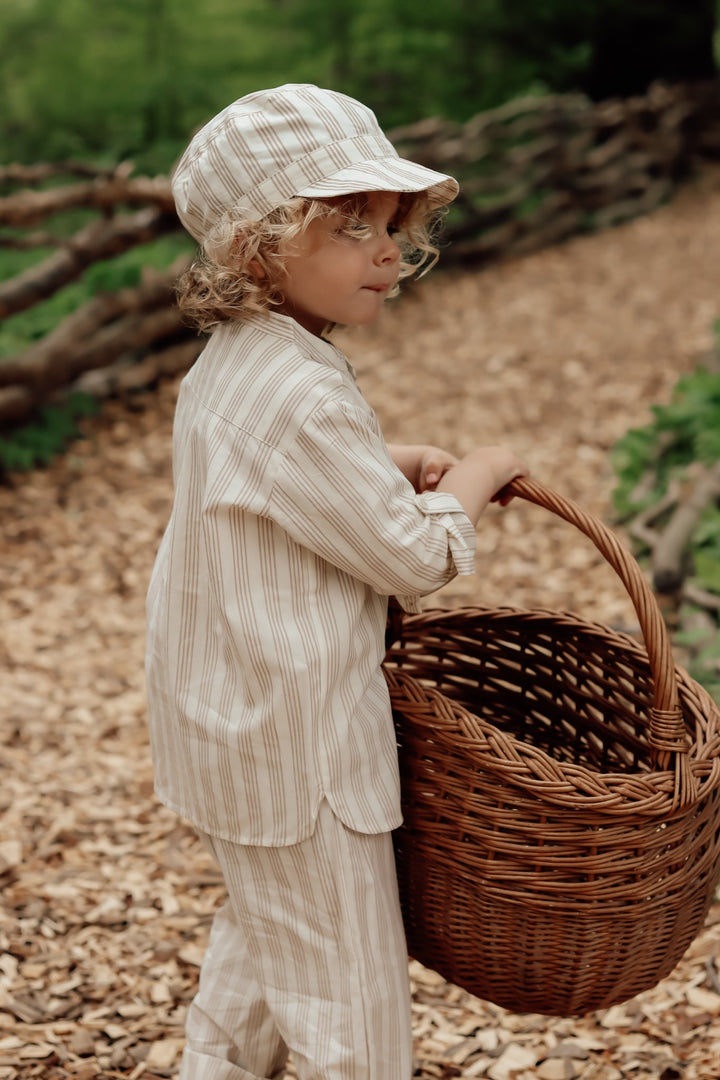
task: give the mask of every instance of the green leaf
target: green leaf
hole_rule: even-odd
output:
[[[33,419],[13,431],[0,441],[0,462],[8,471],[27,471],[39,464],[47,464],[63,451],[70,440],[80,437],[82,433],[77,422],[79,418],[96,414],[100,407],[98,402],[89,395],[82,393],[74,393],[60,403],[43,407]]]
[[[706,508],[701,517],[693,536],[693,544],[698,547],[710,547],[716,549],[716,556],[720,562],[720,508],[714,505]]]
[[[720,559],[716,550],[709,551],[704,548],[694,551],[694,579],[703,589],[720,594]]]

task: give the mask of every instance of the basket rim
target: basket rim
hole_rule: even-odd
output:
[[[707,691],[680,666],[675,665],[682,714],[694,721],[696,735],[683,756],[695,790],[691,802],[679,809],[676,799],[676,773],[674,768],[601,773],[585,765],[555,760],[545,751],[511,736],[486,718],[477,716],[432,685],[402,668],[402,656],[412,656],[412,637],[435,626],[447,636],[446,624],[462,619],[468,624],[467,630],[454,629],[459,638],[470,638],[473,619],[500,624],[518,619],[555,624],[605,638],[612,645],[648,663],[644,645],[624,633],[598,622],[588,622],[576,613],[540,608],[470,606],[455,608],[433,608],[404,616],[399,640],[388,648],[383,664],[394,714],[403,713],[403,703],[411,702],[414,709],[424,700],[428,721],[442,717],[456,729],[453,738],[462,740],[463,753],[470,756],[478,768],[492,768],[492,772],[514,788],[523,788],[554,805],[577,808],[579,803],[594,814],[631,806],[634,812],[655,817],[668,816],[668,806],[684,814],[720,784],[720,710]],[[462,653],[462,644],[459,640],[457,653]]]
[[[477,768],[491,771],[507,786],[522,789],[557,807],[587,810],[595,816],[599,813],[612,813],[621,808],[650,817],[668,818],[668,805],[680,816],[694,812],[694,806],[720,785],[720,742],[713,757],[689,759],[688,766],[695,785],[695,797],[689,806],[677,807],[675,803],[675,771],[670,769],[645,772],[641,770],[600,774],[583,765],[555,760],[543,750],[508,736],[498,727],[472,714],[460,704],[401,669],[386,667],[385,672],[394,714],[403,713],[403,701],[411,700],[414,707],[423,699],[429,715],[436,721],[439,714],[454,721],[453,740]],[[503,759],[496,748],[512,744],[512,754]]]
[[[476,604],[465,604],[455,607],[428,607],[419,612],[402,612],[401,628],[395,640],[388,645],[383,663],[391,663],[393,655],[404,653],[403,636],[417,628],[453,621],[459,617],[491,619],[498,623],[519,618],[540,622],[544,620],[605,637],[611,644],[634,653],[648,663],[649,674],[651,678],[650,662],[646,646],[627,632],[612,626],[600,620],[589,620],[572,610],[522,606],[505,604],[496,606]],[[678,682],[682,685],[685,698],[690,691],[703,706],[703,714],[713,717],[720,733],[720,703],[716,702],[707,689],[694,679],[683,665],[673,661],[673,668]]]

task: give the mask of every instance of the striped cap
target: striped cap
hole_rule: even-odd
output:
[[[328,197],[366,191],[427,192],[433,205],[442,206],[456,198],[459,184],[452,178],[400,157],[383,133],[373,112],[357,101],[342,94],[307,84],[288,84],[277,88],[253,93],[228,106],[196,133],[172,174],[172,188],[178,216],[189,233],[201,244],[227,211],[240,211],[245,217],[256,221],[293,196]]]

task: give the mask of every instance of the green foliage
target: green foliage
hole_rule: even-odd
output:
[[[192,242],[182,234],[170,235],[132,249],[110,259],[91,265],[81,280],[71,283],[46,300],[3,321],[0,325],[0,358],[20,353],[29,345],[45,336],[65,317],[98,293],[137,285],[144,269],[149,267],[160,270],[166,268],[181,254],[192,249]],[[25,253],[0,249],[0,279],[9,279],[49,253],[48,249]]]
[[[293,81],[312,81],[357,96],[373,107],[386,128],[437,115],[458,121],[528,92],[584,90],[608,25],[640,18],[637,7],[614,0],[512,0],[448,0],[442,5],[425,0],[254,0],[125,0],[6,0],[0,7],[0,101],[0,141],[6,157],[25,161],[88,157],[103,163],[131,157],[141,171],[167,171],[193,129],[234,98],[255,89]],[[697,37],[712,37],[712,0],[655,0],[641,7],[652,65],[655,50],[660,61],[677,40],[692,59]],[[655,43],[649,26],[664,31]]]
[[[4,320],[0,325],[0,357],[20,354],[51,331],[60,321],[98,293],[138,285],[145,268],[165,269],[182,253],[193,248],[190,239],[179,234],[167,236],[90,266],[81,280],[66,286],[43,302]],[[72,393],[60,404],[45,407],[28,423],[6,433],[0,440],[0,472],[25,471],[48,463],[65,448],[68,441],[79,436],[78,420],[98,411],[97,403],[86,394]],[[51,252],[40,249],[31,252],[0,249],[0,278],[11,278]],[[77,227],[77,220],[73,219],[70,227]]]
[[[705,509],[693,538],[693,548],[694,578],[702,587],[710,592],[720,595],[720,507],[713,505]]]
[[[0,468],[7,472],[28,471],[38,465],[46,465],[60,452],[64,449],[69,441],[82,435],[77,422],[83,417],[94,415],[99,410],[96,401],[87,394],[75,393],[68,396],[62,403],[43,407],[34,419],[0,439]]]
[[[698,610],[691,605],[683,605],[678,614],[680,625],[687,628],[679,630],[674,637],[675,644],[685,650],[689,658],[687,668],[691,677],[704,686],[716,702],[720,702],[720,628],[709,628],[705,619],[699,624],[693,623]]]
[[[0,363],[3,356],[11,356],[24,351],[26,347],[45,336],[63,318],[72,313],[88,294],[82,283],[72,283],[47,300],[0,322]]]
[[[612,458],[618,480],[614,495],[615,506],[622,518],[627,518],[655,504],[665,494],[672,479],[681,478],[692,463],[713,464],[720,460],[720,373],[701,369],[679,380],[669,404],[652,408],[653,421],[645,427],[631,430],[614,446]],[[708,630],[707,617],[694,626],[692,604],[679,611],[680,630],[675,637],[676,644],[684,648],[689,656],[688,668],[691,676],[704,685],[716,699],[720,701],[720,627]],[[720,506],[713,503],[705,508],[693,535],[690,550],[693,583],[705,592],[720,596]],[[715,327],[720,349],[720,322]]]
[[[693,460],[709,464],[720,459],[720,374],[702,368],[678,381],[670,404],[652,407],[654,421],[644,428],[632,429],[615,445],[613,452],[613,464],[618,477],[618,484],[614,493],[615,506],[623,519],[653,504],[666,490],[670,478],[681,473]]]

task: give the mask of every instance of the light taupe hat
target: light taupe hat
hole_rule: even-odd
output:
[[[237,100],[213,118],[195,135],[173,172],[172,189],[178,215],[187,231],[201,244],[228,211],[239,211],[247,219],[258,220],[293,196],[330,197],[364,191],[427,192],[433,205],[442,206],[456,198],[459,184],[452,178],[400,157],[381,129],[373,112],[353,98],[308,84],[288,84],[277,88],[256,92]]]

